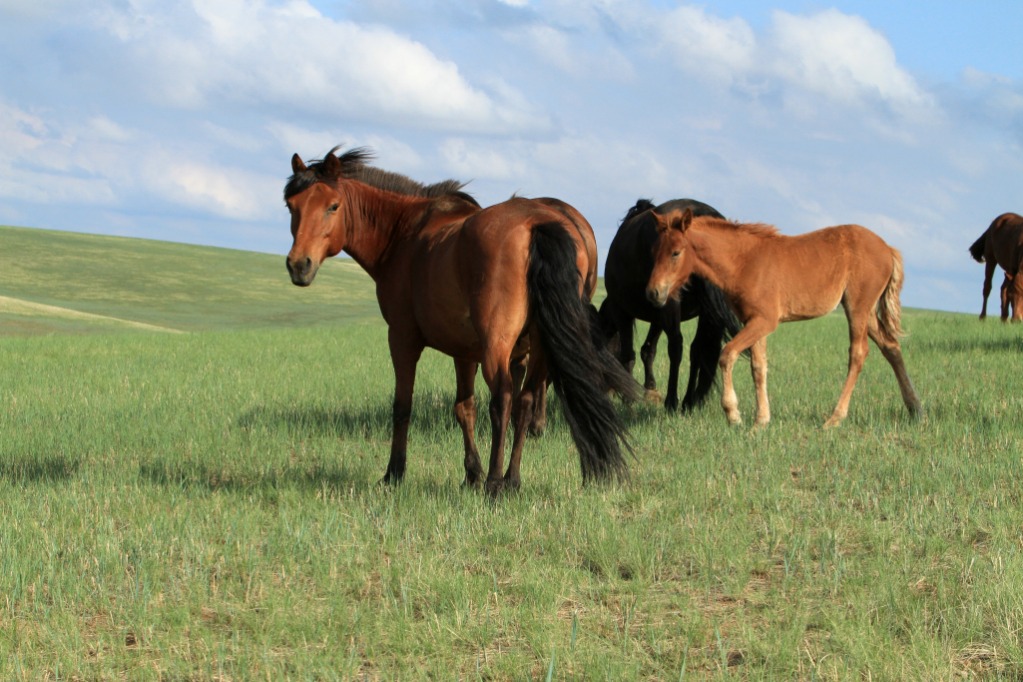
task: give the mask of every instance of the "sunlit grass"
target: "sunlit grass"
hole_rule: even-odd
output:
[[[1018,396],[1009,367],[1018,356],[1018,329],[952,315],[910,313],[906,359],[930,414],[920,425],[906,418],[890,369],[872,352],[843,428],[821,431],[844,377],[844,323],[840,318],[784,327],[770,339],[773,424],[763,433],[728,428],[716,403],[685,419],[646,405],[624,408],[638,453],[628,485],[582,488],[576,455],[555,407],[548,435],[527,444],[521,493],[496,502],[461,488],[461,439],[449,409],[454,387],[450,360],[428,352],[420,372],[406,483],[394,490],[376,485],[388,458],[391,378],[382,325],[167,336],[141,333],[3,340],[0,494],[0,676],[7,678],[347,678],[354,677],[571,678],[696,679],[710,677],[932,679],[968,674],[1019,676],[1022,599]],[[739,388],[743,409],[752,409],[750,379],[744,371]],[[485,449],[489,429],[484,415],[478,431]]]

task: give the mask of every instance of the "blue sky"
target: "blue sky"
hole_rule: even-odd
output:
[[[697,197],[737,220],[773,223],[789,235],[847,221],[865,224],[903,251],[907,272],[905,305],[977,313],[983,271],[965,250],[998,213],[1023,210],[1023,2],[752,2],[677,3],[654,0],[463,0],[459,3],[403,0],[232,0],[181,2],[150,0],[0,0],[0,223],[150,238],[286,253],[291,241],[281,193],[293,151],[315,159],[337,144],[371,146],[380,166],[428,182],[457,177],[485,205],[515,194],[557,196],[577,206],[593,223],[603,255],[623,214],[639,198]]]

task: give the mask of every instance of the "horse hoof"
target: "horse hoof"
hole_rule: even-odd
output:
[[[520,486],[520,481],[504,478],[486,482],[486,492],[490,497],[495,499],[518,490]]]

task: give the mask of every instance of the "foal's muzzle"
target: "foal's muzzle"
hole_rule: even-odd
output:
[[[649,286],[646,291],[646,295],[649,302],[656,307],[660,308],[666,305],[670,292],[668,287],[664,286],[659,287]]]

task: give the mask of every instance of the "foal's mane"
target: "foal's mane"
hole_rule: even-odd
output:
[[[743,223],[736,221],[710,216],[701,216],[697,218],[706,226],[713,228],[723,228],[731,230],[740,230],[748,234],[764,237],[774,237],[780,234],[775,226],[763,223]]]
[[[454,196],[479,207],[478,202],[469,194],[460,190],[468,183],[450,179],[427,185],[395,172],[388,171],[368,165],[368,161],[373,158],[373,153],[368,148],[362,147],[350,149],[337,157],[339,162],[339,171],[331,172],[325,162],[326,158],[334,154],[341,146],[334,146],[323,159],[310,162],[304,170],[294,174],[289,178],[284,191],[285,200],[303,191],[319,181],[332,184],[342,179],[358,181],[382,190],[413,197],[432,198]]]

